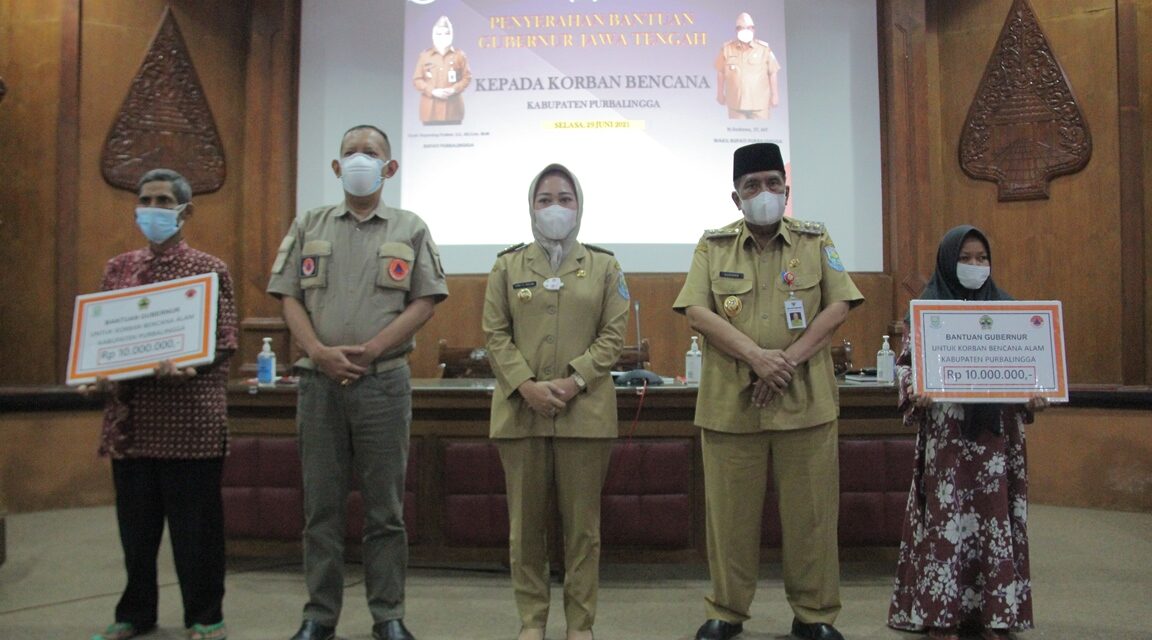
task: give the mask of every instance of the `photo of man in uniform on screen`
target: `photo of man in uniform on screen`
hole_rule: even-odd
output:
[[[464,116],[464,104],[461,94],[470,83],[471,77],[466,54],[453,46],[453,25],[447,16],[441,16],[433,26],[432,35],[433,46],[420,52],[413,76],[413,85],[421,93],[419,114],[421,122],[426,125],[437,125],[460,124]]]
[[[767,43],[756,39],[753,18],[747,13],[741,13],[736,20],[736,38],[725,43],[715,61],[717,73],[717,102],[727,107],[729,119],[768,119],[772,108],[780,104],[777,77],[781,67]]]

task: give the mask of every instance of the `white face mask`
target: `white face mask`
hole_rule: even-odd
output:
[[[440,52],[444,52],[451,46],[453,39],[451,31],[441,32],[438,30],[433,32],[433,45],[436,50]]]
[[[763,191],[749,200],[741,200],[741,207],[746,221],[754,225],[765,226],[775,224],[782,218],[786,202],[786,193],[774,193],[770,191]]]
[[[548,207],[534,211],[535,224],[545,238],[556,241],[565,240],[576,226],[576,211],[560,205],[552,205]]]
[[[179,219],[179,214],[185,209],[183,204],[174,209],[170,209],[155,207],[136,207],[135,211],[138,228],[149,241],[156,244],[162,244],[178,232],[182,227],[183,221]]]
[[[385,161],[361,153],[357,153],[340,159],[341,177],[344,189],[348,193],[355,196],[368,196],[381,188],[383,182],[382,171]]]
[[[957,263],[957,278],[964,287],[970,290],[978,290],[984,285],[990,274],[990,266],[984,266],[970,265],[962,263]]]
[[[751,43],[754,37],[754,33],[753,29],[739,29],[737,32],[737,39],[741,42],[747,44]]]

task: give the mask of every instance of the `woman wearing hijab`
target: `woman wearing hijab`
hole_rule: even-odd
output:
[[[926,632],[934,640],[957,640],[961,631],[978,631],[984,640],[999,640],[1011,637],[1010,632],[1033,628],[1027,529],[1027,482],[1023,425],[1033,422],[1033,412],[1047,406],[1047,400],[1036,396],[1026,404],[965,404],[938,402],[912,393],[910,334],[895,366],[905,425],[918,427],[914,475],[909,495],[888,624],[895,629]],[[991,252],[986,236],[975,227],[964,225],[948,230],[938,247],[936,271],[919,298],[941,300],[1013,300],[991,278]]]
[[[521,621],[520,640],[542,640],[550,608],[547,530],[550,497],[554,495],[560,515],[565,561],[564,603],[568,640],[590,640],[596,611],[600,547],[600,497],[617,428],[616,394],[609,371],[621,353],[627,319],[629,294],[621,268],[610,251],[577,242],[584,200],[577,178],[562,165],[551,164],[532,180],[529,192],[531,228],[536,242],[514,246],[500,253],[488,279],[482,324],[496,381],[491,414],[490,436],[497,445],[505,474],[510,524],[510,564],[516,603]]]

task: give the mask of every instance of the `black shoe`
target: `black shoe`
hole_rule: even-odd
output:
[[[699,628],[695,636],[695,640],[729,640],[742,633],[742,623],[731,623],[716,619],[709,619]]]
[[[791,630],[791,635],[802,640],[844,640],[843,636],[830,624],[824,623],[803,623],[794,617]]]
[[[291,640],[334,640],[335,636],[335,627],[323,625],[313,620],[306,619]]]
[[[415,640],[414,636],[406,629],[401,619],[394,619],[383,622],[374,624],[372,635],[373,640]]]

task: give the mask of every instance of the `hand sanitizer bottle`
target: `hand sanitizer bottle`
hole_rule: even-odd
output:
[[[257,357],[257,384],[261,387],[274,387],[276,382],[276,356],[271,346],[272,337],[264,337],[262,350]]]
[[[684,378],[686,383],[700,383],[702,360],[702,353],[699,348],[696,336],[692,336],[690,348],[685,357],[685,374]]]
[[[890,347],[888,335],[884,335],[881,349],[877,352],[876,369],[877,382],[883,384],[892,384],[894,381],[894,365],[895,355]]]

